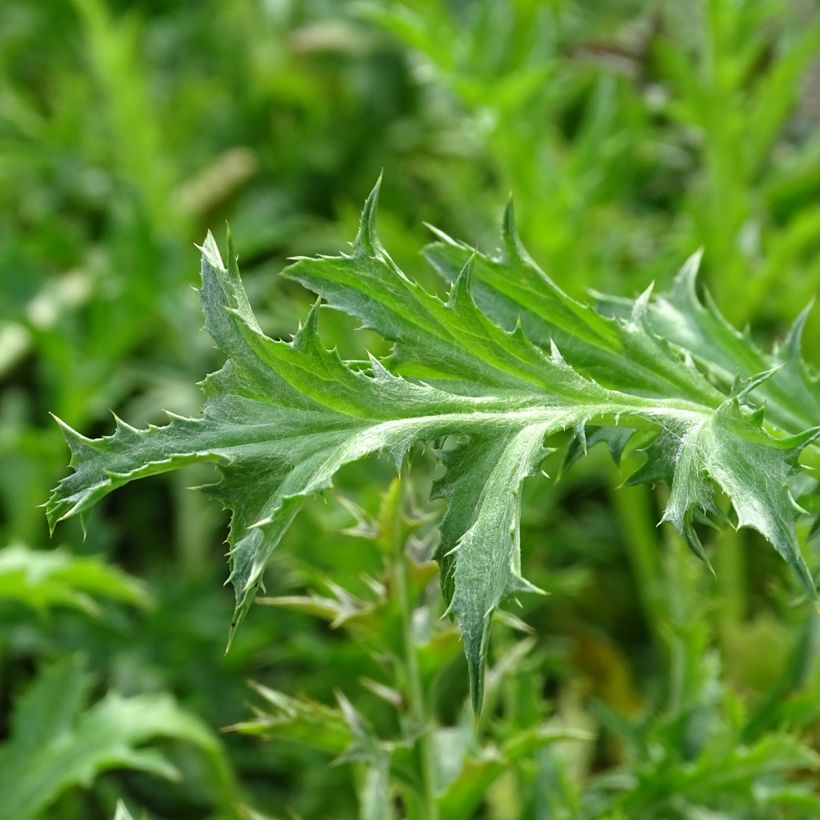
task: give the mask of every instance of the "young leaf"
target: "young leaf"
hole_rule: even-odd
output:
[[[265,702],[265,708],[255,708],[255,719],[227,727],[226,731],[232,731],[269,738],[278,738],[300,743],[339,756],[354,742],[355,735],[341,711],[305,698],[295,698],[252,682],[252,686]]]
[[[46,507],[50,524],[83,512],[113,489],[134,479],[206,460],[218,464],[223,481],[211,490],[231,512],[229,564],[237,601],[232,633],[251,605],[271,555],[306,497],[328,488],[340,467],[370,454],[387,454],[399,466],[414,445],[438,445],[446,473],[435,488],[448,502],[439,551],[445,599],[463,635],[475,708],[480,709],[489,624],[494,610],[508,596],[535,589],[521,577],[519,531],[521,485],[546,456],[549,436],[566,429],[583,438],[586,428],[655,431],[645,466],[632,480],[669,480],[672,494],[663,519],[675,525],[698,556],[704,556],[692,524],[695,515],[717,513],[716,493],[726,493],[741,525],[758,529],[794,568],[808,595],[815,596],[815,585],[800,552],[795,523],[798,512],[787,483],[797,468],[797,456],[818,430],[783,430],[764,424],[762,411],[749,406],[749,394],[759,381],[722,390],[699,370],[691,359],[653,327],[651,292],[641,295],[624,318],[607,317],[565,295],[528,257],[515,233],[512,209],[505,216],[501,255],[491,258],[443,236],[427,255],[452,285],[445,301],[426,291],[396,266],[374,232],[378,185],[366,202],[352,253],[297,261],[284,272],[313,291],[330,307],[348,313],[395,344],[390,357],[361,370],[324,347],[318,337],[318,303],[290,343],[272,340],[261,331],[244,293],[229,236],[226,266],[210,233],[202,247],[202,300],[206,326],[228,362],[204,381],[205,405],[201,419],[173,417],[167,426],[137,430],[118,420],[113,436],[90,441],[63,424],[72,453],[73,472],[56,487]]]
[[[210,756],[220,769],[224,766],[217,740],[194,716],[184,711],[167,695],[149,695],[127,698],[111,693],[88,709],[84,708],[90,691],[91,679],[77,660],[68,657],[42,672],[17,704],[12,716],[11,736],[0,748],[0,789],[5,816],[22,820],[37,817],[65,791],[74,786],[88,786],[99,773],[116,768],[129,768],[171,778],[177,777],[177,771],[163,755],[145,745],[157,739],[171,738],[194,744]]]
[[[0,550],[0,600],[16,600],[40,612],[56,606],[68,606],[95,616],[100,610],[96,598],[120,601],[136,605],[147,605],[149,598],[147,592],[137,581],[114,567],[107,566],[97,559],[73,556],[61,550],[48,552],[32,550],[21,545],[12,545]]]

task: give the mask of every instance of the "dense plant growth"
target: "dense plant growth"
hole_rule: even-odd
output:
[[[62,423],[72,454],[73,473],[57,486],[46,507],[51,525],[84,512],[109,492],[133,480],[200,462],[217,463],[222,479],[207,490],[231,510],[229,565],[236,598],[231,637],[253,603],[270,559],[306,497],[327,490],[341,467],[369,455],[387,455],[400,473],[417,445],[429,445],[445,470],[430,489],[447,503],[435,552],[447,613],[457,621],[466,656],[474,711],[482,710],[491,616],[505,598],[540,591],[521,576],[520,501],[523,480],[535,473],[549,454],[547,444],[557,433],[572,432],[566,459],[575,461],[593,442],[607,441],[617,461],[635,435],[644,461],[629,477],[630,484],[668,482],[669,494],[662,520],[674,525],[695,555],[708,563],[695,524],[725,522],[731,510],[736,526],[757,529],[790,565],[812,601],[817,591],[797,538],[798,496],[817,492],[798,465],[799,454],[820,435],[820,426],[803,427],[820,416],[820,380],[803,362],[800,345],[805,314],[796,321],[781,348],[768,356],[724,320],[712,303],[702,304],[695,293],[699,253],[682,268],[671,293],[653,301],[649,289],[620,317],[609,317],[569,297],[533,263],[516,234],[512,205],[506,211],[499,255],[487,256],[442,234],[424,254],[450,285],[442,300],[400,271],[376,235],[377,185],[364,207],[359,230],[350,254],[299,259],[284,272],[321,297],[289,343],[265,336],[247,300],[230,237],[225,264],[210,232],[203,243],[201,296],[206,327],[228,362],[202,384],[207,401],[202,418],[173,417],[167,426],[139,430],[118,419],[114,435],[92,441]],[[405,621],[403,644],[421,764],[419,817],[432,817],[450,802],[437,792],[415,652],[401,539],[391,546],[400,565],[393,576]],[[325,733],[336,721],[339,753],[356,749],[372,765],[362,801],[381,817],[390,813],[389,763],[344,700],[340,716],[308,714]],[[360,320],[394,344],[385,360],[346,361],[322,344],[317,326],[321,301]],[[261,691],[273,705],[288,710],[281,696]],[[446,808],[445,817],[462,816],[465,806]]]
[[[235,817],[596,818],[816,818],[820,687],[817,609],[818,442],[803,441],[818,423],[819,311],[806,309],[820,288],[820,137],[817,128],[819,18],[812,4],[791,0],[575,3],[570,0],[257,0],[185,4],[88,0],[0,3],[0,807],[18,820]],[[202,331],[192,244],[226,220],[235,231],[228,245],[204,243],[208,327],[222,350]],[[49,410],[71,427],[76,468],[52,500],[52,519],[84,506],[50,533],[41,506],[67,469],[64,436]],[[372,200],[354,247],[362,200],[384,167],[376,235]],[[226,574],[222,505],[236,507]],[[499,209],[513,190],[518,210],[498,234]],[[230,362],[205,382],[205,410],[196,380]],[[126,480],[159,469],[150,482]]]

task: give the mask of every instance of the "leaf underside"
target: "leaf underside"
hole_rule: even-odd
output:
[[[462,633],[475,708],[480,708],[491,615],[506,596],[536,590],[521,576],[519,530],[522,480],[538,471],[553,433],[574,431],[576,455],[596,440],[608,440],[617,456],[634,430],[653,431],[644,464],[630,481],[667,481],[672,489],[663,519],[676,526],[696,555],[705,557],[692,521],[718,516],[718,493],[728,496],[740,526],[756,528],[792,567],[808,595],[816,588],[797,541],[796,520],[800,512],[789,490],[801,450],[816,437],[820,411],[818,379],[800,359],[801,316],[783,347],[768,356],[724,322],[713,303],[700,303],[695,291],[696,256],[684,266],[671,294],[653,300],[649,291],[611,317],[569,297],[530,259],[517,236],[511,206],[505,214],[500,253],[487,256],[438,232],[424,256],[450,285],[446,301],[428,292],[398,268],[375,235],[377,185],[367,201],[351,253],[295,260],[283,273],[317,294],[325,306],[347,313],[394,344],[387,359],[352,363],[323,346],[318,335],[319,301],[290,342],[272,340],[262,332],[248,302],[229,235],[226,266],[210,233],[202,246],[201,297],[206,326],[227,362],[203,382],[205,402],[201,419],[172,416],[167,426],[138,430],[117,419],[113,435],[90,441],[60,421],[71,449],[73,472],[58,484],[46,505],[50,525],[83,512],[114,489],[135,479],[198,462],[214,462],[221,472],[221,482],[208,490],[231,510],[229,565],[237,602],[231,637],[252,603],[270,558],[306,497],[327,489],[340,467],[369,455],[388,454],[399,468],[415,445],[433,447],[446,472],[433,491],[448,502],[437,555],[446,602]]]

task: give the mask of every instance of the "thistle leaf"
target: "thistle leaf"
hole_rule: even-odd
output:
[[[800,451],[814,438],[819,415],[779,412],[773,423],[749,402],[789,370],[816,398],[817,387],[799,358],[799,326],[777,357],[765,357],[717,318],[716,309],[677,295],[657,299],[648,290],[620,317],[608,317],[566,295],[528,256],[515,232],[512,209],[505,214],[501,254],[489,257],[440,233],[425,255],[451,285],[446,300],[431,294],[397,267],[376,236],[376,188],[367,201],[352,253],[298,260],[284,272],[320,298],[290,343],[270,339],[261,331],[244,292],[229,237],[226,266],[210,233],[202,246],[202,299],[206,327],[228,361],[204,382],[205,404],[201,419],[172,417],[168,426],[138,431],[119,421],[112,436],[90,441],[64,425],[75,469],[54,491],[46,507],[50,523],[81,513],[109,492],[131,480],[196,462],[214,462],[223,478],[211,491],[231,512],[229,575],[236,592],[235,628],[248,611],[272,555],[305,498],[327,489],[340,467],[367,456],[384,454],[400,466],[415,445],[434,445],[446,471],[434,491],[448,502],[438,554],[445,600],[462,633],[476,711],[480,709],[490,621],[494,610],[509,596],[536,590],[522,578],[519,530],[521,485],[539,468],[553,434],[570,429],[579,441],[607,440],[618,454],[633,430],[654,431],[644,464],[631,481],[669,481],[672,493],[663,519],[676,526],[698,556],[706,558],[691,522],[704,515],[721,518],[715,494],[723,491],[734,507],[739,525],[758,529],[793,568],[809,596],[816,589],[796,537],[796,519],[800,512],[788,491]],[[317,330],[321,306],[343,311],[393,343],[392,355],[362,371],[322,345]],[[766,381],[749,382],[735,391],[712,372],[728,373],[731,351],[739,351],[734,372],[747,379],[781,365]],[[694,328],[712,347],[691,347],[703,370],[682,347],[684,326]]]

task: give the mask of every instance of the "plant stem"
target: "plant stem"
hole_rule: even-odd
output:
[[[662,587],[662,571],[659,556],[660,549],[657,530],[652,524],[654,513],[652,509],[650,493],[646,487],[615,487],[617,477],[614,473],[609,488],[610,499],[617,512],[625,538],[628,555],[646,623],[660,651],[668,651],[668,642],[662,633],[663,626],[668,620],[669,614]]]
[[[419,761],[420,803],[420,817],[424,820],[438,820],[438,808],[435,791],[435,763],[430,716],[425,701],[424,686],[421,674],[413,629],[413,603],[411,599],[403,521],[404,509],[401,479],[395,479],[387,492],[382,509],[382,531],[389,539],[392,557],[392,578],[401,615],[403,662],[412,732],[417,733],[417,749]]]
[[[435,774],[431,728],[429,717],[425,702],[422,680],[419,667],[412,627],[412,608],[409,599],[406,559],[402,554],[396,562],[394,577],[397,583],[397,593],[402,615],[402,623],[405,669],[411,718],[419,732],[418,745],[420,760],[420,778],[422,790],[423,817],[435,820],[439,816],[435,792]]]
[[[742,534],[727,527],[721,534],[719,549],[716,554],[717,576],[720,591],[719,600],[719,620],[720,638],[725,650],[733,635],[733,630],[744,621],[746,613],[746,570],[745,554],[741,542]]]

